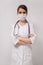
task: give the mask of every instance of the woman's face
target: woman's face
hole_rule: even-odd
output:
[[[18,14],[18,19],[22,21],[26,19],[27,14],[26,10],[25,10],[21,8],[18,9],[20,10],[16,13]]]
[[[25,10],[21,8],[19,8],[18,13],[18,14],[22,14],[22,13],[27,15],[27,14],[26,10]]]

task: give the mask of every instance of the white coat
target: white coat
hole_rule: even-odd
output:
[[[34,32],[33,26],[29,21],[30,29],[30,34],[34,34],[34,36],[30,38],[32,42],[32,44],[27,44],[18,46],[16,45],[19,40],[16,38],[16,34],[17,35],[24,37],[27,37],[28,35],[28,23],[27,23],[24,25],[23,26],[19,25],[19,26],[20,27],[18,31],[18,25],[16,25],[15,30],[15,32],[14,30],[14,26],[13,24],[12,34],[11,32],[13,46],[12,51],[11,61],[11,65],[32,65],[32,46],[31,46],[34,42],[36,34]],[[14,37],[13,33],[13,31],[15,35]]]

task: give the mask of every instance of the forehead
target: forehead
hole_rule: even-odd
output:
[[[27,11],[21,8],[19,8],[19,12],[25,12]]]

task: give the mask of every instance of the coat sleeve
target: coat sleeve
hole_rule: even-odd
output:
[[[34,43],[36,37],[36,33],[34,31],[33,25],[34,24],[30,23],[30,35],[34,35],[30,37],[32,44]]]
[[[12,26],[11,36],[11,40],[14,45],[16,45],[19,40],[18,40],[16,36],[18,35],[18,26],[16,25],[15,29],[13,24]]]

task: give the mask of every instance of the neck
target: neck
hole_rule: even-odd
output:
[[[24,20],[20,22],[25,23],[26,23],[26,20]]]

